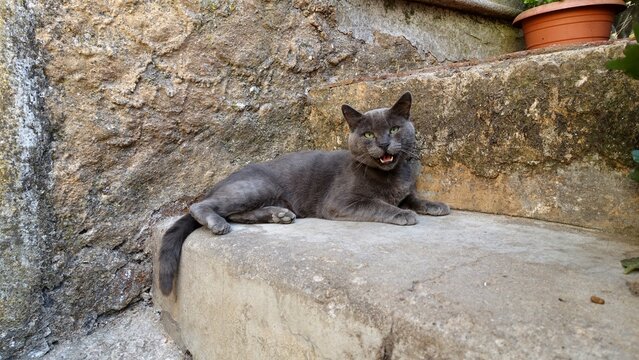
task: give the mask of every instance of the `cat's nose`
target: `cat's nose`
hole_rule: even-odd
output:
[[[389,142],[381,142],[383,143],[379,143],[379,147],[386,151],[389,145]]]

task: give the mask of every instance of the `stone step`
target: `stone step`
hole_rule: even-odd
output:
[[[314,219],[299,219],[292,225],[234,225],[229,235],[215,236],[205,229],[196,230],[184,244],[176,292],[168,298],[155,291],[154,303],[161,308],[169,331],[198,359],[475,359],[520,358],[635,359],[639,349],[639,272],[623,275],[620,259],[639,255],[639,245],[595,231],[538,221],[468,212],[456,211],[445,217],[420,217],[418,225],[405,227],[374,223],[339,222]],[[167,220],[154,229],[156,243],[175,218]],[[606,301],[602,306],[591,301],[593,294]]]
[[[424,167],[418,187],[425,196],[448,202],[458,209],[533,218],[634,235],[639,240],[639,185],[627,176],[634,164],[630,150],[639,147],[639,101],[639,83],[622,73],[606,70],[605,62],[621,56],[626,43],[619,42],[593,46],[582,46],[542,52],[520,52],[488,61],[436,67],[410,73],[381,75],[375,78],[354,79],[309,89],[310,111],[308,123],[312,148],[334,149],[346,147],[347,129],[340,112],[340,104],[347,103],[362,111],[393,104],[404,91],[411,91],[414,99],[412,115],[416,127]]]
[[[367,44],[378,44],[398,54],[403,52],[401,44],[405,42],[421,55],[414,60],[416,64],[453,62],[488,58],[524,49],[524,44],[520,29],[512,26],[510,21],[521,11],[522,3],[517,0],[432,0],[410,1],[384,1],[350,0],[335,2],[335,18],[337,29]],[[383,54],[367,52],[361,60],[374,59]],[[390,72],[395,66],[392,57],[386,65]]]
[[[512,19],[524,10],[523,2],[519,0],[415,0],[415,1],[424,3],[463,11],[468,13],[472,13],[499,18]]]

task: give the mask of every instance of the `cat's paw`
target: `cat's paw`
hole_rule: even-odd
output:
[[[390,223],[398,225],[415,225],[417,222],[417,217],[415,212],[411,210],[404,210],[398,213],[399,214],[394,215],[390,221]]]
[[[430,202],[426,208],[425,214],[433,216],[442,216],[450,214],[450,208],[447,204],[439,202]]]
[[[221,218],[221,222],[219,219],[215,221],[211,221],[207,222],[207,228],[209,228],[212,233],[216,235],[223,235],[229,233],[231,229],[231,227],[229,223],[222,219]]]
[[[272,217],[271,222],[273,223],[284,224],[288,224],[292,223],[296,216],[293,212],[287,209],[282,209],[272,214]]]

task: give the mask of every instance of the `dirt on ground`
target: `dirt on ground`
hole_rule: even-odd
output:
[[[122,312],[112,316],[107,316],[100,319],[96,330],[89,335],[52,345],[52,350],[41,359],[47,360],[62,359],[69,360],[92,359],[136,359],[187,360],[191,358],[189,354],[181,350],[165,332],[159,321],[160,317],[159,311],[153,308],[150,303],[140,302]]]

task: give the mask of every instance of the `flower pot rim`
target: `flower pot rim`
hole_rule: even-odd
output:
[[[522,21],[531,17],[544,13],[579,7],[590,6],[606,6],[617,7],[619,11],[620,11],[626,8],[625,2],[622,0],[564,0],[538,6],[521,12],[513,21],[513,26],[520,26]]]

